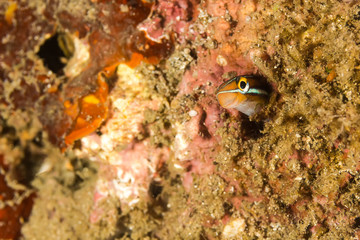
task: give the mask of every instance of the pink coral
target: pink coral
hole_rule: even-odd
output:
[[[156,42],[162,42],[163,38],[170,39],[174,33],[177,35],[177,41],[183,42],[189,29],[190,22],[197,16],[196,9],[197,1],[185,0],[177,1],[171,0],[173,1],[158,1],[152,8],[150,16],[144,21],[138,25],[138,29],[143,31],[146,33],[147,37]]]
[[[222,76],[226,73],[233,72],[238,75],[243,75],[258,74],[258,69],[254,64],[252,59],[255,57],[263,57],[263,52],[250,49],[257,40],[257,31],[255,28],[250,16],[256,11],[256,6],[255,1],[245,1],[240,4],[236,4],[232,1],[214,1],[201,5],[211,20],[206,29],[203,29],[205,34],[213,33],[212,40],[217,42],[217,48],[209,49],[200,46],[196,48],[197,59],[196,64],[186,71],[179,85],[179,89],[178,98],[185,95],[191,95],[198,91],[207,97],[200,97],[193,109],[197,114],[184,124],[185,131],[178,128],[178,132],[175,141],[175,156],[182,161],[187,160],[185,166],[191,170],[184,174],[183,183],[187,190],[191,189],[194,174],[199,176],[203,175],[214,174],[214,157],[216,152],[220,150],[218,143],[220,139],[216,133],[216,129],[223,125],[219,115],[223,110],[218,104],[214,94],[217,87],[225,80]],[[231,22],[223,18],[228,14],[232,20],[237,22],[235,29]],[[229,110],[230,113],[235,116],[239,115],[238,111]]]

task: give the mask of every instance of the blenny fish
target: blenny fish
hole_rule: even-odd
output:
[[[237,76],[225,82],[219,86],[215,93],[218,100],[221,106],[225,108],[234,108],[243,113],[250,116],[258,112],[268,102],[270,93],[268,84],[261,78],[256,76],[247,76]]]

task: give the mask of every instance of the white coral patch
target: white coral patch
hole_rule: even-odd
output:
[[[175,156],[178,160],[183,161],[188,159],[189,152],[186,150],[188,147],[190,142],[188,137],[186,131],[184,124],[176,123],[177,134],[175,136],[173,148],[173,150],[175,154]]]
[[[96,192],[105,197],[113,196],[119,199],[121,203],[130,206],[138,202],[141,195],[145,192],[157,166],[159,157],[154,152],[152,156],[148,156],[148,146],[146,141],[134,144],[133,141],[136,135],[139,134],[141,125],[143,121],[143,112],[145,107],[156,108],[157,102],[148,98],[144,97],[145,88],[141,80],[142,76],[134,70],[123,64],[120,64],[117,69],[118,80],[110,94],[109,98],[112,103],[111,116],[101,130],[101,137],[94,133],[81,139],[82,143],[82,154],[96,160],[99,164],[99,178],[96,185]]]
[[[246,226],[245,221],[245,220],[241,218],[238,218],[230,220],[224,228],[222,235],[222,239],[242,239],[242,237],[241,237]]]
[[[194,117],[198,115],[197,111],[193,110],[190,110],[189,113],[188,113],[190,117]]]

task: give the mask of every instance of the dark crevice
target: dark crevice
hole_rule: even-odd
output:
[[[360,217],[356,217],[354,220],[354,223],[352,227],[355,229],[360,228]]]
[[[58,42],[59,35],[60,34],[56,33],[42,44],[37,54],[43,61],[44,65],[54,73],[58,75],[63,75],[63,68],[64,68],[66,64],[62,62],[61,58],[62,59],[66,58],[66,57]]]

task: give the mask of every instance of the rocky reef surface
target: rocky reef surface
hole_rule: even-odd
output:
[[[123,0],[84,0],[78,1],[58,0],[0,1],[0,239],[282,239],[360,239],[360,131],[360,85],[360,4],[356,1],[320,0],[316,1],[192,0],[167,1]],[[222,82],[238,75],[256,75],[265,79],[272,90],[268,104],[257,114],[249,117],[233,109],[223,109],[216,100],[215,91]]]

